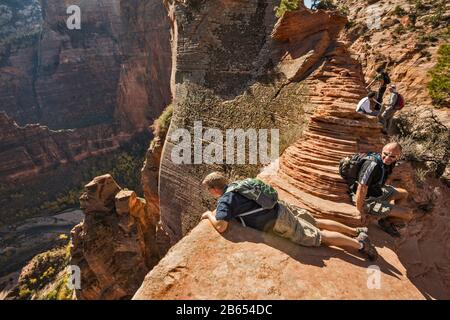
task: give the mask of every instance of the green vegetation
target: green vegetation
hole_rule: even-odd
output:
[[[338,7],[338,10],[341,15],[345,16],[349,16],[350,12],[349,7],[345,5],[342,5]]]
[[[165,135],[169,128],[173,113],[173,105],[169,104],[162,113],[157,120],[155,120],[152,126],[153,132],[155,136],[165,136]]]
[[[414,8],[416,12],[421,12],[425,10],[426,8],[427,7],[423,4],[422,0],[416,0],[414,3]]]
[[[299,0],[281,0],[279,6],[275,7],[276,13],[276,17],[280,17],[287,11],[293,11],[298,9],[299,7]]]
[[[435,4],[434,7],[435,9],[432,15],[428,18],[428,22],[430,23],[433,28],[439,27],[440,25],[444,23],[448,20],[448,16],[445,16],[446,10],[446,0],[442,0]]]
[[[444,44],[439,47],[438,53],[438,62],[429,73],[432,78],[428,85],[429,93],[435,105],[441,107],[450,107],[450,44]]]
[[[401,24],[399,24],[393,31],[393,35],[398,36],[400,36],[405,33],[405,29],[403,25]]]
[[[398,5],[394,8],[393,14],[398,17],[402,17],[406,15],[407,13],[403,8]]]
[[[22,274],[19,280],[18,289],[12,294],[25,301],[33,298],[51,300],[66,300],[71,299],[73,292],[67,285],[69,278],[69,274],[65,271],[69,263],[71,254],[67,255],[67,251],[70,246],[70,242],[65,246],[39,254],[32,259],[25,270]]]
[[[62,278],[57,281],[55,288],[48,293],[44,298],[46,300],[71,300],[72,298],[73,292],[67,285],[67,284],[69,280],[69,275],[65,274]]]
[[[427,34],[428,35],[424,35],[420,36],[419,41],[421,43],[429,42],[434,43],[438,42],[440,40],[435,35]]]
[[[417,170],[421,170],[420,175],[421,179],[427,175],[432,175],[435,177],[441,177],[450,159],[450,150],[448,147],[450,144],[450,132],[447,127],[440,122],[432,112],[426,115],[420,114],[415,111],[408,111],[410,112],[401,113],[395,122],[398,133],[395,137],[396,141],[400,142],[403,148],[403,156],[415,166]]]

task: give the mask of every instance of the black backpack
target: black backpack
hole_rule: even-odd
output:
[[[367,160],[373,161],[377,161],[376,157],[375,157],[374,153],[358,153],[360,154],[355,154],[351,156],[346,157],[340,160],[339,167],[339,172],[341,176],[346,182],[349,187],[353,187],[354,183],[358,180],[359,173],[363,163]]]

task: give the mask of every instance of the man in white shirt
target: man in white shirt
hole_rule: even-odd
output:
[[[378,115],[378,111],[374,110],[375,111],[371,111],[375,108],[371,107],[374,106],[376,102],[376,93],[374,92],[370,92],[367,97],[365,97],[359,101],[358,106],[357,104],[356,112],[361,113],[367,115],[376,116]]]

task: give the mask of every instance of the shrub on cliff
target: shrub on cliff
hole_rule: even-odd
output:
[[[429,93],[432,99],[434,104],[441,107],[450,107],[450,45],[446,44],[442,44],[438,51],[438,62],[430,72],[432,79],[428,85]]]
[[[276,17],[281,17],[286,11],[290,11],[297,10],[299,7],[299,0],[281,0],[279,6],[275,7],[276,13]]]
[[[151,127],[153,131],[154,136],[164,136],[169,128],[173,113],[173,105],[169,104],[162,113],[157,120],[156,119]]]
[[[422,176],[428,175],[432,175],[439,178],[445,171],[450,159],[450,151],[448,147],[450,144],[450,132],[448,128],[440,122],[432,112],[419,114],[417,111],[411,111],[407,113],[402,113],[395,120],[395,124],[399,134],[393,138],[403,146],[403,156],[415,166]]]
[[[8,298],[26,300],[34,298],[41,299],[70,299],[72,295],[72,291],[67,287],[68,275],[65,271],[71,257],[67,255],[67,248],[70,244],[65,247],[58,248],[40,254],[34,257],[23,269],[20,276],[17,288],[10,293]]]

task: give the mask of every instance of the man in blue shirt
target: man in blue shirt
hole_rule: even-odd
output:
[[[219,233],[226,232],[230,221],[236,219],[244,225],[265,232],[272,232],[293,242],[305,246],[316,246],[324,245],[356,250],[362,253],[371,260],[375,260],[378,255],[367,234],[367,228],[352,228],[332,220],[316,219],[305,210],[280,201],[271,209],[262,210],[261,206],[256,201],[249,199],[237,192],[226,192],[228,185],[228,180],[220,172],[213,172],[206,177],[202,183],[213,197],[218,199],[217,206],[214,212],[207,211],[202,215],[202,219],[208,219]],[[253,211],[258,211],[251,214],[247,214]]]

